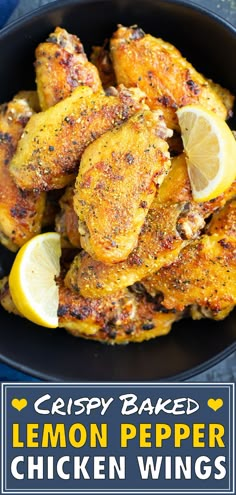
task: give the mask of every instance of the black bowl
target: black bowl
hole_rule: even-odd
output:
[[[68,0],[63,0],[43,8],[4,29],[0,35],[0,79],[1,83],[0,98],[2,102],[9,100],[19,89],[29,89],[34,87],[34,48],[59,24],[70,31],[79,35],[88,51],[93,44],[99,44],[115,30],[117,23],[126,25],[139,24],[145,31],[169,41],[176,45],[198,70],[236,93],[236,73],[233,69],[235,61],[236,45],[236,30],[217,16],[188,2],[180,2],[164,0]],[[225,321],[219,322],[204,320],[197,322],[187,320],[177,323],[169,335],[144,343],[113,347],[72,337],[63,330],[49,330],[38,327],[23,319],[9,315],[1,309],[0,314],[1,329],[0,356],[4,361],[36,376],[54,381],[109,381],[154,380],[187,379],[220,360],[236,348],[236,312],[232,313]],[[8,272],[12,258],[4,248],[0,248],[1,269],[3,274]]]

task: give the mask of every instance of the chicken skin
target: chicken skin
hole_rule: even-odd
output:
[[[32,109],[34,113],[38,113],[41,110],[39,100],[37,91],[31,90],[21,90],[23,91],[19,91],[15,97],[17,97],[17,99],[22,99],[26,101],[31,109]]]
[[[84,298],[74,291],[67,289],[63,283],[62,279],[58,280],[59,288],[59,306],[58,310],[59,322],[59,326],[64,328],[70,333],[77,337],[96,340],[112,344],[125,344],[129,342],[140,342],[160,336],[166,335],[171,329],[173,323],[181,318],[182,314],[175,312],[159,311],[159,303],[149,297],[147,301],[145,296],[125,290],[108,297],[100,299],[89,299]],[[0,282],[0,303],[6,311],[21,316],[13,303],[9,289],[8,278],[4,277]]]
[[[110,55],[108,47],[108,40],[106,40],[103,46],[93,46],[92,53],[90,59],[93,64],[97,67],[102,84],[103,88],[106,89],[112,86],[117,86],[115,74]]]
[[[10,103],[1,105],[0,110],[0,242],[10,250],[15,251],[32,237],[40,232],[45,203],[45,193],[24,192],[16,186],[9,172],[9,163],[16,149],[18,141],[23,133],[25,127],[33,112],[25,98],[26,94],[31,99],[31,93],[24,92],[24,99],[22,94],[16,95]]]
[[[128,28],[120,26],[111,39],[110,44],[111,55],[118,85],[122,83],[127,87],[140,87],[147,95],[147,103],[151,109],[162,109],[167,125],[171,129],[179,129],[176,111],[179,107],[189,104],[200,104],[206,108],[212,110],[225,120],[233,105],[233,98],[228,91],[222,88],[219,92],[219,86],[215,88],[213,84],[195,70],[192,66],[173,45],[143,32],[141,28],[135,27]],[[229,105],[228,109],[225,104]]]
[[[35,51],[36,59],[35,65],[36,73],[36,79],[37,87],[41,109],[45,110],[53,105],[69,96],[76,87],[82,85],[89,86],[95,93],[102,89],[101,83],[97,69],[87,58],[80,40],[77,36],[70,34],[64,29],[57,27],[54,32],[49,35],[48,39],[44,42],[39,44]]]
[[[224,319],[232,309],[236,303],[236,231],[235,227],[236,213],[236,199],[231,203],[226,205],[222,211],[213,216],[213,220],[211,221],[207,230],[207,235],[202,235],[200,239],[192,242],[182,250],[177,260],[169,266],[163,268],[148,278],[142,281],[145,288],[153,297],[160,293],[163,296],[162,305],[169,310],[174,308],[178,311],[182,311],[187,307],[194,305],[193,312],[193,316],[196,311],[196,307],[200,309],[202,315],[216,319]]]
[[[210,235],[213,234],[217,234],[220,236],[236,237],[236,202],[235,200],[228,203],[226,207],[218,211],[212,216],[211,220],[206,229],[206,233]]]
[[[105,132],[126,120],[143,106],[144,94],[137,89],[126,90],[123,86],[117,90],[114,96],[107,96],[102,93],[93,93],[92,88],[81,86],[74,90],[69,97],[43,112],[33,115],[27,125],[24,133],[18,144],[17,150],[10,164],[10,171],[16,183],[21,189],[43,191],[62,188],[72,182],[77,172],[82,154],[87,146]]]
[[[204,220],[227,201],[235,195],[236,189],[235,181],[226,193],[211,201],[197,204],[193,200],[184,155],[173,159],[171,170],[162,184],[151,206],[139,236],[138,244],[126,260],[109,266],[94,259],[85,252],[79,253],[75,258],[64,280],[67,286],[79,291],[84,297],[101,297],[131,285],[172,262],[177,258],[180,252],[191,240],[199,235],[205,224]]]
[[[145,296],[138,295],[125,290],[105,298],[95,299],[84,298],[77,293],[65,287],[62,283],[59,287],[59,326],[64,327],[75,336],[79,336],[113,344],[125,344],[129,342],[141,342],[145,340],[149,340],[158,336],[166,335],[171,329],[173,323],[181,318],[181,314],[176,312],[171,312],[159,311],[159,306],[154,299],[146,300]]]
[[[104,134],[87,148],[82,157],[78,176],[75,184],[74,207],[79,219],[79,229],[81,236],[81,245],[91,256],[100,261],[112,264],[126,259],[131,252],[136,246],[139,234],[157,189],[167,174],[171,164],[167,143],[165,139],[169,136],[169,132],[160,113],[145,110],[138,113],[121,126]]]
[[[74,191],[74,184],[69,186],[68,186],[59,201],[60,208],[60,212],[57,214],[55,224],[55,229],[61,236],[61,244],[62,248],[81,248],[79,229],[78,224],[78,217],[75,212],[73,203]]]

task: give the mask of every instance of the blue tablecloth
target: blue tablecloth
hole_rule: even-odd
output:
[[[28,0],[0,0],[0,29],[7,22],[15,20],[20,16],[44,4],[50,3],[55,0]],[[207,371],[198,375],[191,379],[192,382],[204,381],[219,382],[236,382],[236,352],[235,352],[218,364]],[[232,24],[236,26],[236,0],[195,0],[195,3],[203,6],[215,12],[227,20]],[[39,381],[39,380],[18,371],[4,364],[0,364],[0,382],[7,381]]]

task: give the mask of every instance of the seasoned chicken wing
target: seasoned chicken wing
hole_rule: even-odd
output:
[[[100,299],[86,299],[64,286],[62,279],[59,280],[59,306],[58,310],[59,322],[59,326],[65,328],[75,336],[113,344],[125,344],[129,342],[140,342],[154,338],[158,336],[166,335],[171,329],[172,324],[183,316],[179,313],[175,312],[160,311],[158,302],[149,297],[147,301],[145,296],[133,293],[127,290],[121,291],[115,295]],[[12,300],[9,289],[8,278],[4,277],[0,282],[0,302],[4,309],[11,313],[14,313],[20,316]]]
[[[166,120],[167,126],[172,129],[179,129],[176,113],[176,109],[184,105],[197,103],[215,112],[224,119],[226,118],[233,105],[233,98],[228,91],[222,88],[219,92],[219,85],[216,89],[212,83],[194,69],[192,65],[186,60],[174,46],[160,39],[144,33],[141,28],[135,27],[128,28],[120,26],[113,36],[110,43],[111,55],[118,84],[122,83],[127,87],[137,86],[147,94],[147,102],[151,109],[162,109]]]
[[[45,193],[24,192],[16,186],[9,172],[9,163],[16,149],[18,141],[22,134],[27,123],[33,112],[27,101],[19,93],[10,103],[1,105],[0,110],[0,242],[10,250],[15,251],[32,237],[40,232],[45,203]],[[23,96],[29,96],[26,91]]]
[[[201,313],[205,316],[217,319],[224,319],[232,309],[236,303],[236,231],[235,227],[236,213],[236,199],[231,203],[226,205],[221,212],[214,215],[205,235],[198,240],[192,242],[182,250],[177,260],[169,266],[163,268],[142,282],[147,291],[153,296],[160,294],[163,296],[162,305],[169,310],[174,308],[178,311],[182,311],[187,307],[193,305],[193,316],[196,311],[196,307],[200,309]]]
[[[89,86],[95,93],[102,89],[101,83],[97,69],[87,58],[82,44],[80,40],[77,36],[70,34],[64,29],[57,27],[54,32],[49,35],[48,39],[44,42],[39,44],[36,50],[36,61],[35,63],[37,87],[41,109],[45,110],[70,95],[75,88],[80,85]]]
[[[65,280],[67,286],[74,289],[79,290],[82,295],[86,297],[101,297],[133,284],[162,266],[175,260],[183,246],[188,242],[181,234],[183,218],[189,232],[197,234],[204,224],[202,217],[194,209],[186,210],[186,203],[172,204],[167,206],[159,204],[154,200],[140,234],[137,247],[132,252],[125,261],[120,262],[113,265],[108,265],[98,261],[91,257],[88,253],[84,252],[78,254],[72,263]]]
[[[80,86],[69,97],[43,112],[33,115],[27,125],[24,133],[18,144],[17,150],[10,165],[10,171],[18,187],[24,190],[41,190],[59,189],[72,182],[77,172],[81,156],[88,144],[110,129],[115,125],[119,124],[126,120],[143,106],[143,93],[136,89],[127,90],[121,86],[114,96],[107,96],[100,92],[95,94],[90,87]]]
[[[154,338],[158,336],[166,335],[171,329],[173,323],[181,318],[181,313],[171,312],[159,311],[159,306],[154,299],[149,298],[147,301],[145,296],[134,294],[127,290],[124,290],[111,296],[99,299],[92,299],[84,298],[61,284],[59,290],[60,298],[59,311],[59,325],[65,328],[74,335],[101,341],[104,342],[123,344],[130,342],[140,342]]]
[[[159,192],[151,206],[139,237],[137,246],[125,261],[110,266],[95,260],[85,252],[78,254],[72,263],[65,280],[66,285],[77,290],[86,297],[101,297],[131,285],[164,266],[173,262],[187,243],[199,234],[205,223],[204,219],[236,194],[236,182],[222,195],[212,201],[197,204],[193,201],[184,155],[180,157],[173,159],[171,170],[160,187]]]
[[[75,184],[74,207],[79,219],[79,229],[81,236],[81,245],[91,256],[105,263],[116,263],[125,259],[136,246],[139,234],[156,192],[157,186],[161,184],[170,167],[171,163],[166,139],[170,135],[164,123],[162,113],[145,110],[138,113],[121,126],[104,134],[87,148],[82,157],[78,176]]]

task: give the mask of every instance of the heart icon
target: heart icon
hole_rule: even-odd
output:
[[[18,410],[19,411],[20,411],[26,407],[28,403],[26,399],[24,398],[20,399],[14,398],[11,403],[12,407]]]
[[[216,399],[210,398],[207,403],[209,408],[214,409],[212,410],[216,411],[222,407],[223,405],[223,400],[220,398]]]

